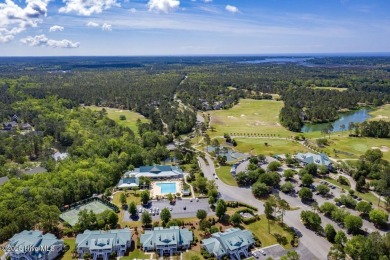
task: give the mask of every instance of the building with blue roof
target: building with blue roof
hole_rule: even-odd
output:
[[[299,161],[304,165],[310,164],[313,163],[320,166],[325,166],[329,169],[333,168],[332,167],[332,162],[326,154],[322,153],[318,154],[308,153],[299,153],[295,155],[295,158]]]
[[[43,259],[50,260],[54,259],[59,256],[62,252],[64,247],[64,241],[58,239],[52,234],[48,233],[44,234],[40,231],[26,231],[26,230],[14,235],[11,239],[10,239],[5,251],[12,260],[20,259],[33,260]]]
[[[241,254],[248,258],[248,252],[250,247],[255,244],[255,241],[253,235],[250,231],[238,229],[239,228],[231,228],[223,232],[213,233],[211,237],[207,239],[202,239],[202,246],[209,254],[214,255],[217,259],[221,259],[222,257],[227,256],[231,259],[241,259]]]
[[[95,260],[100,257],[104,260],[108,260],[110,255],[115,252],[117,256],[124,256],[127,250],[131,245],[131,233],[130,229],[126,228],[124,229],[120,229],[104,231],[93,231],[87,230],[82,234],[77,235],[76,240],[76,248],[79,255],[79,258],[83,258],[86,253],[90,253],[93,260]]]
[[[131,171],[126,172],[121,179],[117,185],[118,188],[130,188],[134,187],[139,186],[139,177],[145,177],[149,178],[153,180],[166,179],[178,179],[183,178],[183,172],[180,168],[176,166],[164,165],[158,165],[154,166],[142,166]]]
[[[143,251],[155,251],[161,256],[168,254],[171,256],[175,253],[181,250],[185,250],[190,248],[193,240],[193,232],[185,228],[181,229],[177,226],[173,226],[169,228],[156,227],[150,231],[146,231],[141,236],[140,240]]]

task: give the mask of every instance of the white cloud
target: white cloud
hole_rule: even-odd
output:
[[[99,24],[95,22],[89,21],[86,25],[89,27],[99,27],[100,25]]]
[[[148,4],[149,10],[150,11],[157,10],[155,11],[161,12],[168,13],[175,10],[179,7],[180,3],[180,1],[178,0],[149,0]]]
[[[18,5],[12,0],[5,0],[4,3],[0,3],[0,42],[8,42],[12,40],[16,34],[23,32],[27,28],[31,27],[35,27],[41,22],[41,18],[47,16],[47,6],[50,0],[25,0],[26,6],[23,8]]]
[[[112,26],[113,25],[104,23],[102,26],[102,30],[105,31],[112,31]]]
[[[204,0],[205,3],[209,3],[213,2],[213,0]]]
[[[78,14],[79,15],[85,16],[89,16],[95,13],[100,13],[104,10],[110,9],[110,8],[115,6],[120,8],[120,4],[116,1],[118,0],[62,0],[65,4],[65,6],[60,8],[59,11],[61,13],[67,13],[74,12]]]
[[[225,9],[229,12],[234,13],[238,13],[239,11],[239,9],[235,6],[230,5],[226,5]]]
[[[33,37],[29,36],[20,40],[20,42],[21,42],[30,46],[41,46],[57,48],[77,48],[81,45],[80,44],[79,42],[73,42],[65,39],[61,40],[56,40],[48,39],[45,35],[41,34],[43,35],[37,35]]]
[[[51,27],[50,26],[49,32],[63,31],[64,29],[64,27],[62,26],[55,25]]]
[[[132,13],[136,13],[138,11],[134,8],[132,8],[128,10],[130,11],[128,12]]]

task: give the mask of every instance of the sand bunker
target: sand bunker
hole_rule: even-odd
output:
[[[241,114],[241,117],[245,117],[245,114]]]
[[[264,126],[267,124],[264,122],[259,121],[255,121],[249,124],[245,124],[248,126]]]
[[[117,110],[114,112],[123,112],[123,110]]]
[[[378,119],[386,119],[390,118],[387,116],[379,115],[374,118]]]
[[[238,119],[236,117],[232,116],[227,116],[227,118],[232,119]]]
[[[378,149],[383,152],[389,152],[390,148],[389,150],[389,147],[385,146],[380,146],[382,147],[371,147],[371,149]]]

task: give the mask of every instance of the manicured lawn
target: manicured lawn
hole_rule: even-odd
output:
[[[323,149],[323,150],[332,157],[339,159],[349,158],[352,159],[358,159],[362,155],[368,150],[374,147],[379,147],[383,146],[383,148],[390,148],[390,139],[365,138],[347,137],[345,132],[343,137],[339,136],[332,136],[330,140],[331,144]],[[390,149],[388,152],[383,149],[383,158],[390,161]],[[347,154],[339,153],[335,154],[334,149],[341,151]]]
[[[232,186],[237,186],[237,184],[234,178],[231,174],[230,172],[231,166],[221,166],[220,168],[216,169],[216,172],[219,179],[225,183]]]
[[[67,260],[71,260],[72,258],[72,252],[75,248],[75,238],[63,238],[64,242],[70,246],[70,249],[65,253],[61,259]]]
[[[369,114],[373,116],[370,120],[379,120],[390,121],[390,105],[388,104],[387,104],[378,108],[378,109],[371,112]]]
[[[141,122],[147,122],[149,121],[145,117],[138,113],[128,110],[122,110],[114,108],[110,108],[104,107],[107,112],[107,116],[111,119],[115,121],[120,125],[129,127],[136,134],[138,134],[138,129],[136,125],[137,118],[141,120]],[[99,111],[102,110],[102,107],[91,106],[87,106],[87,108],[89,108],[95,111]],[[126,120],[120,120],[120,115],[124,115],[126,118]]]
[[[262,154],[267,155],[274,154],[272,155],[279,154],[294,154],[300,152],[308,152],[308,149],[302,145],[296,142],[290,140],[267,138],[235,138],[238,145],[234,148],[239,151],[254,154]],[[267,143],[267,146],[264,144]]]
[[[112,203],[121,208],[120,198],[120,194],[122,193],[126,193],[127,194],[126,199],[128,205],[130,202],[134,202],[137,204],[135,205],[140,205],[141,203],[140,193],[143,191],[139,190],[135,193],[134,191],[120,191],[115,193],[113,199]]]
[[[0,255],[1,257],[4,253],[0,248]]]
[[[378,206],[378,202],[379,200],[376,196],[369,192],[365,193],[360,193],[362,192],[355,191],[355,194],[365,200],[374,204],[372,205]],[[380,207],[386,208],[385,207],[385,203],[382,201],[380,201]]]
[[[348,88],[344,88],[328,87],[312,87],[312,89],[319,89],[326,90],[330,90],[341,91],[339,92],[343,91],[346,91],[347,89]]]
[[[268,233],[268,221],[266,218],[264,214],[260,216],[260,220],[256,222],[249,225],[243,225],[246,229],[250,230],[254,235],[258,237],[262,244],[262,247],[273,245],[278,243],[276,239],[272,234],[276,233],[287,238],[288,244],[282,246],[286,249],[290,249],[291,248],[291,244],[290,243],[292,239],[293,238],[291,234],[283,229],[283,228],[276,224],[271,223],[270,228],[271,234]]]
[[[135,249],[133,252],[129,252],[131,253],[127,256],[119,258],[122,260],[126,260],[141,259],[150,259],[150,255],[146,255],[143,251],[139,249]]]
[[[283,101],[267,100],[260,100],[242,99],[239,104],[228,110],[223,110],[211,111],[211,125],[215,127],[216,131],[214,132],[209,132],[209,136],[221,136],[225,133],[250,133],[273,134],[279,134],[284,137],[290,136],[295,134],[282,127],[279,122],[279,113],[283,105]]]
[[[120,213],[118,213],[118,215],[119,219],[118,224],[123,228],[127,226],[132,228],[137,227],[141,227],[142,223],[139,221],[124,221],[124,209],[122,209],[122,206],[120,202],[120,194],[125,192],[123,191],[119,191],[121,192],[117,192],[113,195],[114,197],[112,203],[116,205],[120,209]],[[131,202],[135,202],[137,206],[141,204],[140,194],[141,192],[139,189],[136,193],[133,191],[127,191],[128,196],[126,197],[127,205]]]
[[[184,253],[183,254],[183,259],[188,260],[186,259],[190,260],[192,258],[190,257],[198,256],[200,260],[204,259],[202,255],[198,252],[196,252],[192,250],[191,250],[189,251],[188,251]]]

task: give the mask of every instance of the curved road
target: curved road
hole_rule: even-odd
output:
[[[264,208],[263,203],[255,198],[252,193],[250,188],[244,188],[233,186],[228,185],[224,183],[218,179],[216,180],[212,173],[216,173],[213,161],[209,156],[204,157],[207,160],[208,164],[206,164],[205,160],[198,156],[198,161],[201,168],[206,178],[211,180],[215,180],[222,198],[226,200],[233,200],[249,204],[253,206],[257,207],[259,212],[262,213],[264,212]],[[293,211],[286,211],[284,218],[284,222],[291,227],[294,227],[299,230],[302,234],[300,241],[305,247],[311,251],[311,253],[319,259],[327,259],[327,255],[330,249],[331,245],[328,241],[309,230],[301,223],[300,218],[300,214],[301,210],[295,210]]]

